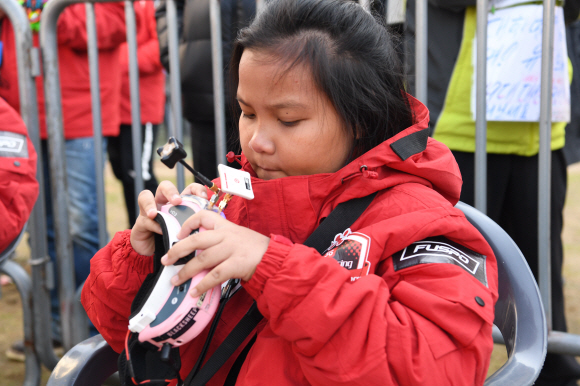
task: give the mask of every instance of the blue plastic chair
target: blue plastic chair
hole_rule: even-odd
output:
[[[495,307],[495,316],[494,323],[500,331],[507,349],[508,361],[485,381],[485,386],[526,385],[532,385],[536,380],[543,365],[547,350],[547,325],[538,287],[531,271],[524,257],[518,247],[507,233],[491,219],[476,209],[460,201],[456,207],[463,211],[468,220],[476,227],[489,243],[497,258],[498,268],[499,298]],[[498,337],[494,337],[496,342],[502,342]]]
[[[497,258],[499,275],[499,298],[495,308],[495,323],[504,338],[494,337],[497,343],[505,341],[508,357],[507,362],[486,380],[485,386],[504,386],[508,385],[521,386],[532,385],[537,378],[544,362],[547,349],[547,328],[539,291],[534,278],[520,250],[506,232],[488,217],[469,205],[458,203],[457,208],[463,211],[467,218],[481,233],[489,243]],[[47,386],[82,386],[101,385],[103,381],[117,370],[116,363],[118,356],[99,335],[84,341],[72,348],[61,360],[52,373]]]
[[[0,251],[0,264],[1,264],[9,258],[10,258],[16,249],[16,248],[25,234],[27,226],[27,222],[18,235],[4,250]]]

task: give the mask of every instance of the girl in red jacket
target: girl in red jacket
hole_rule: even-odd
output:
[[[428,110],[405,92],[402,71],[389,34],[381,24],[355,3],[338,0],[281,0],[269,2],[251,25],[237,36],[231,68],[240,108],[239,128],[243,169],[251,174],[255,199],[250,201],[234,196],[225,211],[226,219],[209,211],[201,211],[184,222],[177,244],[160,260],[167,265],[195,250],[203,250],[171,280],[177,286],[205,268],[211,271],[190,293],[195,296],[231,278],[242,278],[242,288],[227,303],[207,352],[209,358],[255,300],[264,319],[207,384],[266,385],[483,385],[493,345],[491,334],[497,290],[497,267],[491,248],[455,207],[462,183],[457,165],[447,147],[428,137]],[[163,181],[155,197],[145,190],[139,197],[140,214],[133,229],[120,233],[91,261],[91,273],[81,299],[91,319],[116,352],[123,349],[131,303],[145,276],[153,271],[154,234],[161,231],[154,219],[160,204],[182,202],[174,185]],[[373,202],[353,224],[330,241],[323,255],[301,244],[338,204],[377,192]],[[186,378],[198,357],[208,334],[207,329],[194,340],[180,347],[182,378]],[[207,197],[204,186],[192,184],[182,192]],[[253,343],[241,367],[233,364],[250,339]],[[202,226],[209,230],[189,236],[190,231]]]
[[[19,235],[29,217],[37,198],[38,192],[38,183],[36,179],[36,166],[37,154],[28,136],[27,128],[19,115],[4,99],[0,97],[0,215],[3,223],[0,227],[0,252],[4,251]]]

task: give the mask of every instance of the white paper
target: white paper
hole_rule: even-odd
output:
[[[388,0],[387,5],[387,23],[388,25],[405,23],[406,19],[406,0]]]
[[[538,122],[540,113],[541,64],[543,5],[526,5],[498,10],[493,14],[488,14],[487,53],[487,121],[519,121]],[[570,122],[570,87],[567,62],[567,52],[563,11],[561,7],[556,7],[555,16],[552,109],[552,122]],[[475,121],[475,69],[474,72],[471,100],[472,113]],[[476,39],[473,41],[473,64],[476,69]]]
[[[492,0],[488,2],[488,5],[491,10],[492,8],[499,9],[516,5],[521,4],[529,3],[531,1],[527,0]]]

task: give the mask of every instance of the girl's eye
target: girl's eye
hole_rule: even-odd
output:
[[[287,122],[289,121],[284,121],[280,120],[280,121],[284,126],[291,127],[296,125],[301,121],[299,120],[293,121]]]
[[[242,111],[242,116],[245,118],[250,119],[254,119],[255,117],[255,115],[253,114],[247,114]]]

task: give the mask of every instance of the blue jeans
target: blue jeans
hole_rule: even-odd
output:
[[[76,284],[77,289],[86,280],[90,271],[90,260],[99,249],[99,237],[95,170],[94,141],[92,137],[65,140],[65,147],[70,236],[72,241]],[[45,139],[42,143],[42,151],[44,171],[44,189],[46,205],[48,252],[53,263],[55,274],[54,279],[55,287],[51,292],[52,334],[54,340],[61,342],[61,331],[58,290],[58,279],[53,221],[47,141]],[[91,336],[98,333],[92,324],[90,326]],[[106,144],[106,139],[103,138],[103,155],[105,158]]]

